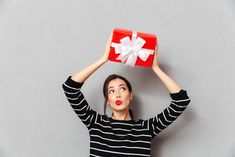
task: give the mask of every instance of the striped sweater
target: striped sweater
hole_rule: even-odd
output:
[[[177,119],[189,104],[190,100],[185,89],[179,92],[170,94],[170,96],[172,99],[170,105],[161,112],[154,117],[144,120],[141,119],[137,120],[116,120],[109,117],[105,115],[101,115],[90,107],[87,102],[81,90],[83,83],[76,82],[69,76],[62,86],[68,101],[77,115],[88,129],[90,138],[90,157],[150,157],[151,142],[154,137],[173,122]]]

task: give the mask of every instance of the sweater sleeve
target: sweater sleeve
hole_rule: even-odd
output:
[[[168,126],[179,117],[186,108],[190,101],[190,99],[187,94],[186,90],[181,89],[178,93],[170,93],[171,101],[170,105],[166,108],[160,113],[156,116],[152,118],[147,119],[146,121],[148,126],[149,126],[148,128],[153,139],[154,135],[155,136]]]
[[[84,83],[77,82],[71,79],[71,77],[70,75],[64,83],[63,83],[62,87],[67,98],[67,99],[74,111],[81,120],[90,131],[92,124],[97,116],[98,116],[98,113],[92,109],[91,108],[88,104],[83,94],[80,90],[83,84]]]

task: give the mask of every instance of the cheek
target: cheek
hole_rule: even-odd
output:
[[[115,101],[115,96],[113,95],[108,95],[108,102],[112,102]]]
[[[126,101],[130,101],[131,97],[130,93],[127,93],[123,95],[123,97],[125,100]]]

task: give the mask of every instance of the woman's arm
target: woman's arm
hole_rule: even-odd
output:
[[[81,90],[83,83],[93,72],[106,62],[108,61],[109,48],[111,40],[112,34],[111,34],[110,38],[107,43],[105,51],[102,57],[94,63],[86,68],[80,72],[79,72],[73,76],[69,76],[67,80],[64,82],[62,86],[64,90],[64,92],[70,104],[74,111],[77,115],[79,117],[89,130],[91,129],[92,125],[97,117],[100,116],[100,115],[89,106]]]
[[[110,46],[113,32],[112,34],[111,32],[111,34],[108,41],[106,45],[105,51],[102,57],[100,58],[94,63],[90,65],[81,71],[72,76],[72,78],[71,79],[77,82],[83,83],[86,79],[88,79],[91,74],[95,72],[98,68],[108,61],[109,52],[110,50]]]
[[[152,136],[153,137],[159,133],[167,127],[179,117],[186,108],[188,105],[190,101],[190,99],[187,94],[186,90],[181,89],[179,85],[176,83],[160,69],[160,68],[157,61],[158,49],[158,47],[156,47],[153,64],[152,68],[155,74],[160,78],[167,88],[169,90],[171,98],[172,98],[170,105],[166,108],[160,113],[156,116],[152,118],[150,118],[145,121],[150,127],[149,126],[150,133]]]
[[[178,93],[181,89],[182,88],[167,75],[167,74],[162,71],[158,64],[158,46],[156,46],[154,57],[152,68],[152,69],[154,72],[160,79],[165,85],[171,94],[172,93]]]

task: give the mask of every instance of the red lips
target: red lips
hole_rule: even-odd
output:
[[[117,105],[121,105],[122,103],[122,101],[120,100],[116,100],[115,103]]]

